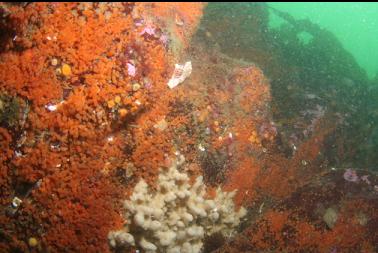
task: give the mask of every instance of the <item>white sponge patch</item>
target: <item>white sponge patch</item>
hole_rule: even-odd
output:
[[[194,253],[201,252],[204,238],[218,232],[222,233],[226,237],[232,236],[242,217],[246,216],[246,211],[243,207],[236,211],[233,200],[236,191],[230,192],[223,192],[218,187],[215,199],[205,199],[206,191],[206,187],[201,176],[196,179],[192,186],[189,182],[189,178],[187,174],[178,170],[178,167],[183,161],[177,162],[169,168],[161,170],[158,180],[156,193],[151,191],[145,181],[141,180],[135,187],[130,199],[124,202],[125,214],[127,221],[126,225],[122,230],[110,232],[108,236],[111,247],[126,246],[135,246],[140,248],[147,252],[164,252],[171,253],[175,252],[188,253]]]

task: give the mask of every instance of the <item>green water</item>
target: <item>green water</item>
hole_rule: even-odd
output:
[[[358,63],[366,72],[369,78],[373,78],[378,72],[378,3],[323,3],[325,2],[311,3],[298,2],[294,3],[269,3],[268,5],[277,9],[288,13],[296,19],[308,19],[312,22],[332,32],[339,40],[345,49],[349,51],[354,57]],[[269,27],[277,27],[284,21],[271,13],[269,19]]]
[[[329,164],[338,167],[349,167],[378,169],[378,88],[378,3],[214,3],[210,3],[204,12],[197,38],[207,44],[209,48],[216,48],[229,57],[255,64],[263,71],[265,76],[269,78],[273,119],[278,125],[283,143],[289,143],[293,140],[306,140],[307,127],[312,125],[313,120],[302,116],[322,107],[329,117],[325,122],[338,121],[337,126],[323,152]],[[297,126],[292,122],[304,122],[302,126]],[[290,155],[289,149],[284,147],[285,154]]]

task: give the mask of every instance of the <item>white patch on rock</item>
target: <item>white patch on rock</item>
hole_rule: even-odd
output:
[[[171,78],[168,83],[169,88],[172,89],[181,83],[185,81],[185,79],[189,77],[191,75],[192,71],[192,66],[191,61],[189,61],[184,64],[185,65],[175,64],[175,69]]]

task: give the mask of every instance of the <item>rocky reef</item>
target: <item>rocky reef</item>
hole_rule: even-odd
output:
[[[375,174],[374,143],[365,140],[366,136],[374,136],[374,109],[363,99],[367,93],[372,101],[377,98],[363,72],[332,35],[326,32],[320,33],[316,26],[304,22],[292,23],[277,30],[269,30],[267,26],[269,9],[265,4],[163,3],[1,3],[0,84],[0,193],[0,247],[3,252],[136,252],[144,249],[165,252],[168,246],[190,247],[185,240],[177,241],[170,232],[181,230],[176,226],[167,226],[157,239],[131,208],[122,206],[125,200],[133,200],[138,189],[151,197],[144,196],[145,207],[159,191],[159,172],[172,166],[181,156],[185,157],[185,190],[202,189],[197,195],[207,201],[227,205],[228,214],[238,217],[233,225],[221,228],[233,236],[227,236],[216,226],[200,219],[189,233],[199,236],[193,244],[201,252],[377,252],[378,179]],[[316,39],[306,46],[292,37],[306,28]],[[169,87],[169,79],[182,74],[177,66],[188,66],[192,67],[180,81]],[[294,50],[303,50],[302,58],[291,57]],[[330,57],[342,63],[336,66],[329,63]],[[231,212],[245,208],[245,215]],[[323,52],[324,44],[335,49]],[[123,237],[110,232],[123,230]],[[146,244],[147,237],[156,248]],[[196,185],[196,178],[201,178],[200,186]],[[233,14],[224,18],[226,10]],[[131,221],[140,222],[138,227]]]

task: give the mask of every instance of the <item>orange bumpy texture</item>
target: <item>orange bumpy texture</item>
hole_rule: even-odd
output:
[[[235,203],[249,208],[247,228],[231,242],[223,245],[218,252],[283,252],[330,252],[336,248],[340,252],[373,252],[374,229],[378,214],[374,210],[375,203],[355,198],[357,192],[368,192],[371,196],[373,185],[378,184],[377,178],[370,174],[371,185],[357,184],[351,185],[343,179],[341,171],[328,174],[321,153],[325,140],[335,128],[333,119],[326,116],[316,124],[314,133],[301,144],[291,156],[278,149],[279,134],[272,118],[270,82],[261,69],[252,63],[232,59],[218,51],[216,45],[200,42],[195,36],[205,5],[201,3],[33,3],[29,4],[0,4],[1,9],[8,15],[6,28],[9,33],[0,55],[0,98],[13,97],[18,104],[14,120],[7,122],[1,121],[0,130],[0,173],[2,238],[0,248],[7,252],[110,252],[106,236],[109,231],[120,229],[125,221],[120,215],[122,202],[131,192],[136,182],[142,177],[153,187],[160,167],[170,165],[176,154],[184,154],[186,161],[186,168],[193,179],[201,173],[210,189],[209,196],[213,196],[215,187],[220,186],[229,191],[237,189]],[[182,63],[188,60],[192,62],[193,72],[185,82],[171,90],[166,86],[176,63]],[[323,213],[329,206],[338,211],[338,222],[331,231],[322,220]],[[24,200],[17,212],[9,215],[10,204],[15,196]],[[33,249],[28,246],[29,237],[35,237],[39,244]],[[261,57],[268,54],[264,52],[255,52]]]
[[[28,102],[30,108],[23,130],[22,145],[16,147],[12,142],[21,140],[20,134],[0,127],[2,207],[7,208],[14,196],[26,197],[15,217],[1,216],[1,224],[8,224],[5,233],[7,240],[0,242],[1,248],[7,251],[16,248],[27,251],[27,238],[33,236],[38,239],[40,249],[54,252],[69,251],[108,252],[109,248],[107,242],[107,232],[123,225],[119,213],[124,192],[131,188],[125,181],[132,182],[142,176],[151,182],[165,159],[164,154],[172,155],[169,134],[151,136],[150,132],[154,122],[167,113],[171,96],[166,84],[173,66],[173,53],[160,38],[161,34],[174,37],[177,31],[163,22],[152,23],[157,35],[143,34],[143,29],[149,24],[145,21],[155,19],[168,20],[175,14],[182,16],[185,26],[180,28],[185,35],[180,43],[188,43],[202,14],[203,4],[196,4],[94,3],[35,3],[27,5],[1,5],[10,13],[9,17],[17,28],[16,35],[9,40],[6,50],[1,54],[0,69],[0,90]],[[26,194],[17,189],[24,187],[31,189],[31,193]],[[137,24],[138,15],[145,20],[141,25]],[[128,68],[129,64],[136,69],[132,74]]]

